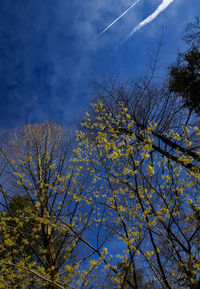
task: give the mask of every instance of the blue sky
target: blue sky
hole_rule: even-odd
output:
[[[161,49],[160,62],[163,68],[176,59],[177,51],[184,50],[184,44],[181,39],[187,22],[193,22],[200,9],[200,0],[171,0],[169,6],[150,23],[138,30],[128,39],[131,32],[140,22],[153,13],[163,1],[159,0],[141,0],[125,15],[115,23],[104,33],[99,35],[104,29],[135,2],[130,0],[0,0],[0,117],[0,129],[13,127],[36,121],[53,120],[70,126],[74,119],[79,117],[87,107],[91,99],[90,92],[90,81],[101,77],[103,73],[119,73],[126,78],[135,78],[143,72],[150,53],[155,45],[155,41],[160,39],[163,29],[164,33],[164,44]]]

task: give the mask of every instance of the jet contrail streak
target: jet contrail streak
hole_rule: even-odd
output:
[[[164,10],[175,0],[163,0],[163,1],[158,7],[155,11],[154,13],[153,13],[144,20],[137,25],[131,32],[125,40],[127,40],[138,30],[152,21]]]
[[[114,24],[121,18],[129,11],[141,0],[138,0],[136,1],[125,11],[117,18],[103,30],[99,35],[102,35],[104,33]]]

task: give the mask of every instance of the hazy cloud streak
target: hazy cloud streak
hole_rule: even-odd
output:
[[[126,40],[130,38],[136,31],[140,29],[144,26],[148,24],[152,21],[164,10],[173,2],[175,1],[173,0],[163,0],[163,1],[158,7],[155,11],[154,13],[153,13],[144,20],[137,25],[131,32],[126,39]]]
[[[117,18],[104,29],[99,35],[102,35],[104,33],[114,24],[128,12],[141,0],[138,0],[136,1],[125,11]]]

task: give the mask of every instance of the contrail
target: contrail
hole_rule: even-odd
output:
[[[154,13],[153,13],[144,20],[137,25],[131,32],[125,40],[125,41],[129,39],[135,32],[152,21],[164,10],[175,0],[163,0],[163,1],[158,7],[155,11]]]
[[[141,0],[138,0],[136,1],[125,11],[117,18],[110,24],[100,33],[98,34],[101,35],[104,33],[114,24],[121,18],[129,11]]]

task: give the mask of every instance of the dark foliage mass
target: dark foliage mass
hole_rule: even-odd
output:
[[[171,75],[170,86],[170,90],[176,93],[182,97],[183,102],[184,106],[188,107],[189,109],[194,111],[198,114],[200,114],[200,52],[197,47],[193,47],[192,49],[185,53],[180,55],[178,65],[171,68],[170,77]]]
[[[196,113],[200,115],[200,33],[199,18],[197,18],[195,24],[188,25],[187,29],[187,33],[184,39],[188,43],[190,47],[186,52],[179,55],[178,59],[177,64],[171,67],[170,72],[170,84],[169,82],[170,91],[176,93],[177,95],[182,97],[183,105],[191,111],[195,111]]]

